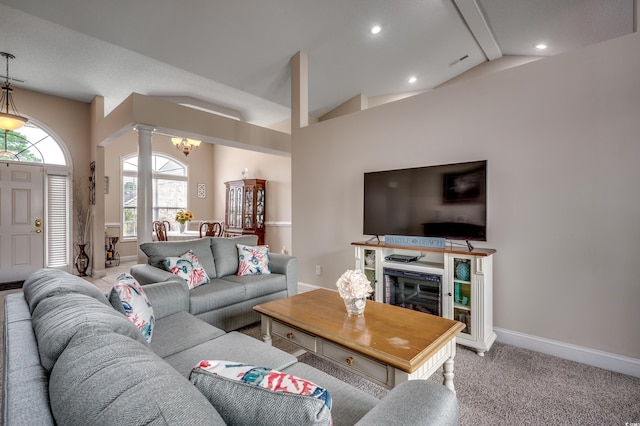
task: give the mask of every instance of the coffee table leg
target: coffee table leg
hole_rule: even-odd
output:
[[[271,329],[271,321],[268,317],[261,315],[261,329],[263,336],[263,340],[266,344],[271,345],[272,345]]]
[[[448,388],[455,393],[454,382],[453,384],[454,372],[454,361],[453,357],[449,357],[445,362],[443,366],[443,373],[444,379],[443,384]]]

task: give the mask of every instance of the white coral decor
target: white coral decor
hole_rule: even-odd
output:
[[[340,295],[343,299],[366,298],[372,291],[370,282],[362,271],[358,270],[346,270],[336,283]]]

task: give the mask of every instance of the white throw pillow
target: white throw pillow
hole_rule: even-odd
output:
[[[164,259],[164,265],[167,270],[184,279],[190,290],[202,284],[208,283],[210,279],[206,272],[199,262],[198,257],[190,250],[186,253],[185,253],[179,257],[168,257]]]
[[[144,292],[142,287],[130,274],[124,273],[117,278],[117,282],[113,287],[111,291],[120,301],[123,310],[125,314],[134,324],[141,331],[147,342],[151,342],[155,318],[153,308]]]
[[[250,275],[270,274],[269,259],[269,245],[255,246],[250,246],[239,244],[237,244],[239,261],[237,276]]]

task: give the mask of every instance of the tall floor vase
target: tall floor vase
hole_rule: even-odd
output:
[[[85,251],[89,247],[89,243],[80,244],[78,243],[74,243],[77,253],[74,263],[76,268],[79,272],[79,276],[86,276],[86,272],[88,268],[89,264],[89,257]]]

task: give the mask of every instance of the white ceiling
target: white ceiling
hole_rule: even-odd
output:
[[[506,55],[541,56],[553,55],[634,32],[634,0],[188,0],[0,0],[0,50],[17,56],[9,65],[14,86],[88,102],[96,95],[104,96],[107,113],[132,92],[153,96],[187,97],[239,111],[245,121],[266,126],[290,117],[290,58],[300,50],[309,56],[309,112],[318,117],[359,93],[371,97],[431,89],[490,59]],[[382,26],[382,32],[374,37],[368,31],[375,22]],[[550,47],[541,54],[533,45],[545,41]],[[419,78],[415,84],[408,84],[410,74]],[[5,75],[3,62],[0,74]]]

